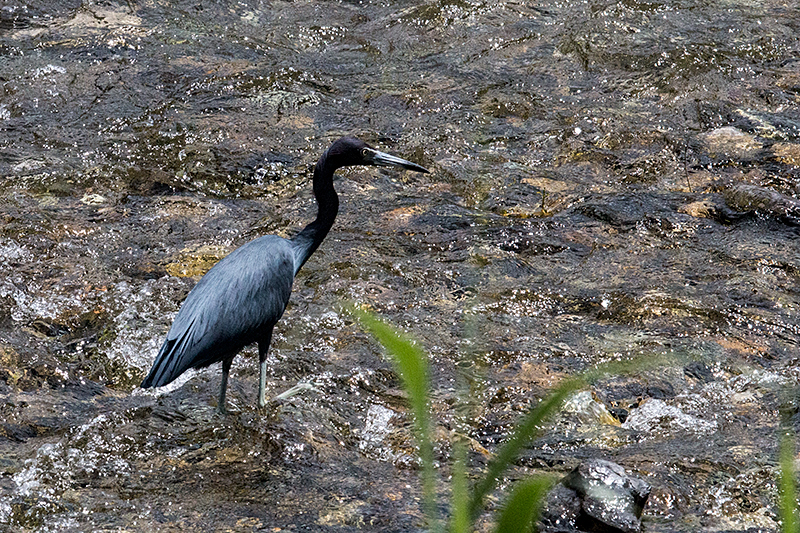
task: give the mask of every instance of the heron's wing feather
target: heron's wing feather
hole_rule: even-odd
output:
[[[294,274],[294,260],[292,248],[286,240],[271,235],[253,241],[237,249],[212,268],[191,291],[180,309],[149,374],[143,383],[143,387],[166,385],[189,368],[200,368],[232,356],[246,345],[259,340],[280,318],[289,300]]]

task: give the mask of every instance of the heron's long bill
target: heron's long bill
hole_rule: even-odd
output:
[[[429,173],[429,170],[421,166],[407,160],[374,149],[370,149],[371,155],[371,161],[373,165],[384,166],[398,166],[410,170],[423,173]]]

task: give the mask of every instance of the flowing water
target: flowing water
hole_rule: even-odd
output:
[[[363,303],[416,337],[432,356],[439,457],[444,465],[453,434],[465,432],[474,444],[470,459],[477,473],[520,415],[562,378],[614,360],[658,361],[624,376],[608,377],[570,400],[564,411],[520,459],[508,481],[539,471],[565,472],[586,456],[614,460],[654,487],[644,515],[646,531],[777,531],[776,446],[782,419],[800,431],[795,388],[800,380],[798,185],[800,174],[800,9],[785,0],[488,2],[449,0],[420,2],[110,1],[3,1],[0,19],[0,529],[11,531],[421,531],[419,482],[404,393],[384,354],[343,310],[343,301]],[[231,416],[214,412],[220,367],[190,374],[154,393],[138,389],[181,302],[201,274],[235,247],[264,232],[290,236],[315,216],[309,181],[313,163],[331,141],[345,133],[432,169],[430,176],[367,167],[345,170],[336,184],[343,205],[333,232],[301,272],[271,348],[268,389],[274,396],[302,382],[309,388],[260,412],[255,406],[257,356],[250,348],[235,360],[229,391]]]

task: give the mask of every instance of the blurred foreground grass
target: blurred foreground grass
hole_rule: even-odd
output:
[[[468,533],[474,530],[475,523],[484,510],[487,496],[493,491],[521,450],[543,431],[544,425],[562,406],[573,393],[602,377],[614,374],[625,374],[666,363],[662,358],[639,359],[605,364],[573,378],[564,380],[543,399],[524,414],[512,431],[511,435],[495,454],[484,473],[468,473],[466,457],[467,447],[463,439],[456,439],[453,446],[449,505],[439,506],[439,488],[442,482],[436,468],[433,450],[433,431],[430,406],[430,376],[427,354],[406,335],[368,311],[354,306],[347,306],[348,310],[358,321],[385,349],[400,376],[409,399],[422,472],[423,504],[429,532]],[[527,533],[533,530],[546,495],[556,480],[553,476],[539,475],[520,481],[514,485],[494,519],[496,533]],[[793,433],[786,430],[780,444],[779,511],[782,524],[782,533],[800,533],[800,521],[798,515],[794,461],[795,445]],[[448,508],[448,516],[440,516],[440,508]],[[469,477],[478,479],[470,485]]]

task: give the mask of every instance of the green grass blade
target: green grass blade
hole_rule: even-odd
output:
[[[794,461],[794,440],[791,432],[787,431],[783,436],[780,447],[780,477],[779,482],[780,512],[782,523],[782,533],[800,533],[800,529],[798,521]]]
[[[462,448],[454,465],[450,529],[452,533],[463,533],[468,531],[483,509],[485,498],[496,486],[502,474],[513,462],[523,447],[542,431],[544,422],[559,410],[569,396],[592,381],[609,374],[625,374],[654,367],[674,358],[648,357],[647,361],[640,359],[608,363],[587,371],[577,378],[565,380],[543,400],[525,414],[506,443],[502,446],[489,464],[485,476],[475,484],[470,495],[467,489],[465,452]],[[392,359],[408,394],[414,421],[414,432],[418,445],[422,468],[423,502],[430,529],[437,532],[442,530],[436,503],[436,474],[433,456],[429,394],[430,387],[428,361],[424,351],[393,327],[365,310],[349,305],[348,310],[377,341],[382,344]],[[534,494],[534,485],[526,486],[518,497],[520,502],[527,502]]]
[[[428,361],[424,351],[393,327],[365,310],[351,306],[347,309],[371,335],[385,348],[401,378],[405,389],[408,394],[414,421],[414,435],[419,447],[419,453],[422,466],[423,506],[432,530],[436,531],[441,529],[439,522],[436,501],[436,476],[433,458],[433,446],[431,436],[429,392],[429,376]]]
[[[510,439],[503,445],[489,464],[486,474],[474,487],[470,506],[470,516],[475,520],[483,508],[485,498],[495,487],[501,475],[515,459],[522,448],[528,444],[542,429],[542,424],[559,410],[570,395],[592,382],[610,374],[628,374],[634,371],[640,371],[662,365],[669,361],[674,361],[675,357],[652,356],[646,360],[638,358],[631,360],[610,362],[588,370],[578,377],[566,380],[557,387],[543,400],[524,415],[521,421],[515,428]]]
[[[453,445],[454,464],[453,465],[451,489],[452,487],[450,525],[449,530],[450,533],[470,533],[472,523],[469,511],[469,505],[470,499],[468,485],[466,464],[467,446],[462,440],[457,440]]]
[[[494,489],[499,478],[517,456],[519,452],[541,429],[542,423],[560,409],[564,402],[572,393],[585,385],[585,381],[578,379],[571,379],[563,382],[548,396],[528,412],[516,427],[510,439],[503,445],[490,463],[486,475],[474,486],[470,504],[470,516],[474,519],[479,515],[483,507],[485,497]]]
[[[428,391],[429,387],[427,358],[424,351],[410,341],[407,337],[391,326],[365,310],[351,307],[351,311],[361,324],[386,350],[391,357],[400,375],[409,397],[414,414],[419,421],[427,421],[429,417],[428,406]]]
[[[533,528],[535,522],[538,518],[545,497],[553,482],[552,478],[544,476],[539,476],[523,481],[517,485],[500,512],[495,533],[529,533]]]

